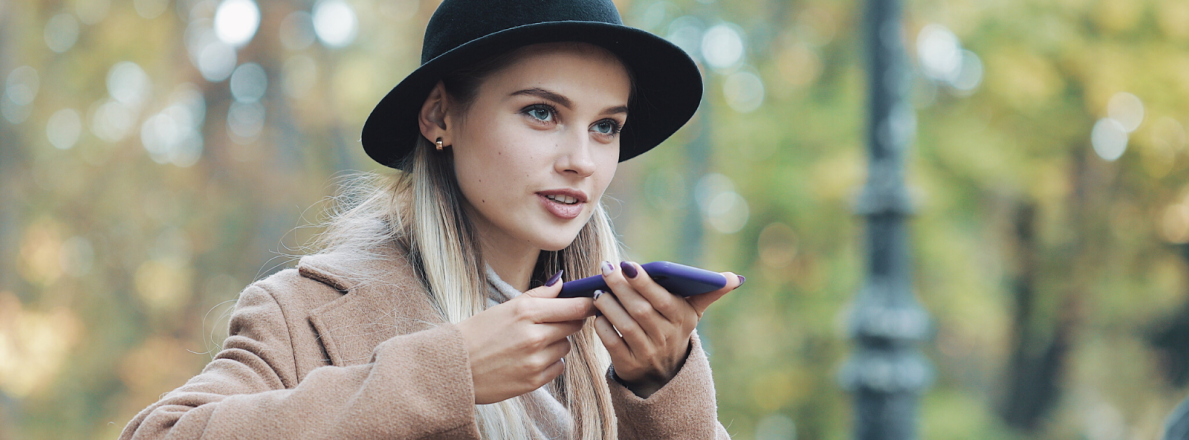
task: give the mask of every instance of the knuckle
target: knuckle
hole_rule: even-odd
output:
[[[542,354],[538,354],[531,357],[528,362],[529,364],[529,368],[533,371],[541,372],[549,367],[553,362],[549,357]]]
[[[640,333],[640,327],[633,325],[631,326],[627,326],[618,329],[620,333],[626,337],[629,336],[634,336]]]
[[[535,328],[530,331],[528,339],[530,344],[534,349],[538,349],[542,348],[547,345],[548,341],[548,337],[547,333],[543,329]]]
[[[533,382],[534,386],[534,389],[539,388],[545,385],[556,377],[558,375],[551,372],[546,369],[535,375]]]
[[[517,301],[513,306],[513,312],[514,316],[518,319],[525,320],[531,318],[532,309],[531,304],[532,303],[531,298],[526,298],[522,301]]]
[[[637,317],[642,317],[650,315],[654,309],[650,304],[642,303],[637,303],[632,305],[629,310],[630,314]]]

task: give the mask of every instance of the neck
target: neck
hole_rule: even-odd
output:
[[[497,228],[493,225],[485,223],[480,220],[473,223],[479,236],[479,240],[482,254],[485,261],[503,281],[522,292],[527,291],[530,286],[532,274],[540,254],[540,249],[530,243],[499,233]],[[467,209],[471,219],[478,218],[471,209]]]
[[[483,248],[483,255],[487,263],[503,281],[522,292],[529,290],[532,274],[540,251],[532,248],[530,252],[510,252],[494,249],[484,242]]]

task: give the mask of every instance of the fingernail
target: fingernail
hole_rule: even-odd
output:
[[[636,269],[630,262],[624,261],[619,264],[625,275],[629,278],[635,278],[638,274]]]
[[[601,290],[595,290],[593,293],[593,299],[596,300],[602,295],[607,292],[605,292]],[[595,315],[596,319],[598,317],[603,316],[603,314],[600,310],[596,308],[594,317]]]
[[[743,276],[738,274],[739,284],[736,288],[740,287],[746,282],[746,278]]]
[[[557,283],[560,280],[564,270],[560,270],[555,274],[546,282],[545,286],[550,287]]]
[[[601,266],[601,269],[604,276],[608,276],[612,274],[615,269],[613,265],[608,261],[604,261]]]

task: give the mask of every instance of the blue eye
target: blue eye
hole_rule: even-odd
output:
[[[595,124],[594,129],[597,132],[601,134],[613,135],[618,133],[620,128],[617,122],[610,120],[604,120]]]
[[[535,119],[546,122],[552,121],[553,117],[553,111],[547,108],[537,106],[539,107],[531,107],[524,112]]]

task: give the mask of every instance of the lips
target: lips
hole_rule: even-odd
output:
[[[538,192],[537,195],[543,206],[549,212],[560,219],[567,220],[574,219],[580,215],[584,208],[587,198],[586,194],[582,191],[570,189],[558,189]]]

